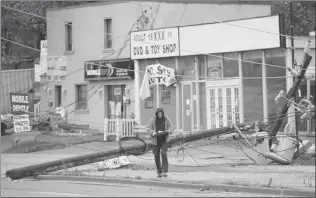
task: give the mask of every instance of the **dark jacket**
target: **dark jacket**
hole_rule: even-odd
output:
[[[150,120],[147,128],[147,132],[148,132],[151,139],[153,145],[157,145],[157,136],[152,136],[153,132],[156,132],[156,120],[158,112],[163,112],[163,114],[164,114],[164,110],[162,108],[158,108],[156,111],[155,116],[153,116]],[[164,115],[165,120],[165,129],[166,131],[169,130],[169,134],[166,135],[166,142],[170,141],[169,140],[169,135],[173,133],[173,126],[170,119],[166,116]]]

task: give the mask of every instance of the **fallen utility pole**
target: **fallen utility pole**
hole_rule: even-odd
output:
[[[286,97],[287,100],[291,100],[295,95],[304,76],[312,58],[309,54],[310,47],[311,41],[308,41],[306,46],[304,50],[304,57],[302,62],[302,66],[300,72],[299,71],[296,77],[295,75],[295,80],[292,87],[291,88],[288,92],[286,96]],[[290,106],[291,105],[287,102],[286,102],[283,107],[276,121],[271,129],[269,145],[271,148],[273,140],[275,139],[279,129],[283,121]]]
[[[129,155],[129,154],[120,149],[113,149],[115,150],[104,151],[68,158],[43,163],[10,170],[6,171],[6,176],[12,178],[10,179],[15,180],[47,173],[48,172],[52,172],[64,169],[83,165],[105,160],[123,155]],[[175,146],[180,143],[183,143],[195,141],[205,138],[226,134],[232,133],[236,132],[232,128],[228,127],[222,128],[202,131],[191,134],[185,136],[181,136],[172,138],[170,138],[169,143],[169,147]],[[145,150],[145,145],[133,145],[124,149],[128,151],[139,150]],[[152,149],[152,144],[147,141],[147,149]]]

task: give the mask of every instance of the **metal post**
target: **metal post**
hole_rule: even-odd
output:
[[[264,122],[267,123],[268,123],[269,119],[268,112],[268,94],[267,85],[267,81],[266,76],[267,78],[266,69],[266,53],[264,49],[262,52],[262,83],[263,87],[262,88],[263,104],[263,108]]]

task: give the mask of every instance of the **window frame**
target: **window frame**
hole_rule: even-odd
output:
[[[86,83],[77,83],[79,84],[75,84],[75,111],[88,111],[88,84]],[[86,86],[85,102],[86,106],[87,107],[83,108],[78,107],[82,101],[79,101],[79,87],[81,86]]]
[[[113,28],[112,23],[113,25],[112,20],[112,18],[104,18],[103,22],[104,30],[103,35],[104,33],[104,44],[103,48],[106,49],[111,49],[113,48],[112,35],[112,30]]]
[[[162,85],[161,92],[161,103],[164,104],[168,105],[171,104],[172,96],[170,87],[165,86],[167,85]],[[169,97],[169,99],[164,99],[167,97]]]
[[[72,29],[73,25],[72,22],[68,21],[69,22],[65,22],[65,51],[68,52],[72,52],[73,50],[73,27]],[[69,47],[70,46],[72,47]]]

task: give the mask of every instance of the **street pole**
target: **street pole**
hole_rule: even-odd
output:
[[[304,58],[302,63],[302,67],[298,74],[295,78],[295,80],[291,88],[285,96],[286,100],[290,100],[295,97],[294,96],[298,89],[301,82],[304,77],[306,70],[308,67],[312,58],[309,54],[310,47],[311,41],[308,41],[306,46],[304,50]],[[275,139],[279,129],[285,117],[290,105],[289,104],[287,101],[283,106],[281,112],[277,118],[276,122],[274,124],[271,129],[270,136],[269,146],[271,147],[273,140]]]
[[[294,41],[294,35],[293,18],[293,3],[291,0],[290,5],[290,25],[291,43],[291,49],[292,67],[295,71],[296,69],[296,64],[294,64],[295,60],[295,56]],[[297,142],[299,142],[299,136],[298,138],[299,132],[299,117],[298,112],[296,108],[294,108],[294,112],[295,116],[294,115],[295,121],[295,129]],[[297,90],[294,94],[294,99],[295,103],[298,103]],[[299,150],[299,144],[297,144],[297,150]],[[295,81],[295,77],[293,77],[293,82]],[[299,91],[299,86],[298,89]],[[298,153],[299,155],[299,152]]]
[[[6,171],[6,176],[12,178],[10,179],[15,180],[47,173],[47,172],[51,172],[73,167],[79,166],[109,159],[123,155],[129,155],[129,154],[120,149],[114,149],[107,151],[102,151],[94,153],[68,158],[43,163],[10,170]],[[170,138],[169,143],[169,147],[172,147],[184,143],[196,141],[205,138],[236,132],[235,130],[229,127],[222,128],[202,131],[183,136],[178,137]],[[123,149],[129,151],[141,150],[141,151],[145,150],[145,145],[139,144],[137,145],[132,145],[127,147]],[[148,150],[152,148],[152,144],[148,142],[147,147]]]

